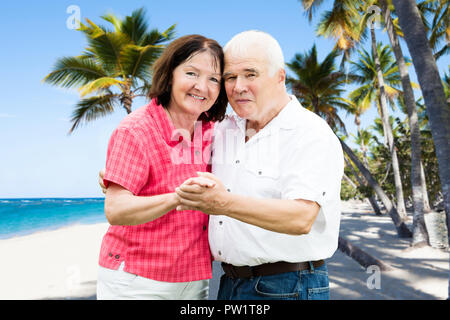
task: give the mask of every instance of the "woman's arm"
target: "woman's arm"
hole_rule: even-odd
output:
[[[145,223],[156,219],[162,216],[168,212],[174,209],[180,204],[178,196],[174,193],[170,193],[146,197],[136,196],[126,189],[114,183],[110,183],[107,189],[103,182],[105,170],[99,171],[99,184],[105,196],[105,214],[108,221],[111,225],[136,225]],[[204,187],[212,187],[216,184],[206,179],[198,179],[197,183]]]
[[[108,221],[111,225],[138,225],[152,221],[162,216],[168,212],[176,208],[179,203],[176,193],[170,193],[152,196],[136,196],[132,193],[119,185],[112,183],[111,182],[106,190],[105,203],[105,214]]]

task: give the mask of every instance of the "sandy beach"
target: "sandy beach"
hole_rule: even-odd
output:
[[[448,251],[426,247],[418,249],[409,249],[409,240],[398,238],[391,220],[388,216],[375,216],[366,204],[349,202],[343,204],[341,235],[372,255],[393,267],[392,271],[378,273],[374,270],[366,270],[353,260],[338,250],[328,261],[331,299],[343,300],[354,299],[446,299],[448,290],[449,260]],[[3,258],[0,267],[0,299],[95,299],[98,255],[102,238],[108,227],[106,223],[90,225],[76,225],[61,229],[24,236],[0,241],[0,250]],[[220,273],[215,262],[215,277],[211,283],[211,297],[214,298],[217,287],[217,278]]]

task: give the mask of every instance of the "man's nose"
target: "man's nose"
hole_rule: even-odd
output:
[[[234,91],[239,94],[240,94],[247,91],[245,80],[240,77],[237,77],[235,82]]]

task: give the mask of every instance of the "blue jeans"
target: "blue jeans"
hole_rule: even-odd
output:
[[[329,282],[326,262],[322,266],[308,270],[289,272],[274,275],[245,278],[232,279],[224,274],[220,280],[220,285],[217,300],[329,300]]]

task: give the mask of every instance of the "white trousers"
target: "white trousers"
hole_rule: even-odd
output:
[[[124,271],[124,262],[122,262],[118,270],[113,270],[99,266],[97,285],[97,300],[207,300],[209,291],[209,280],[203,280],[188,282],[163,282],[150,279],[135,275]]]

